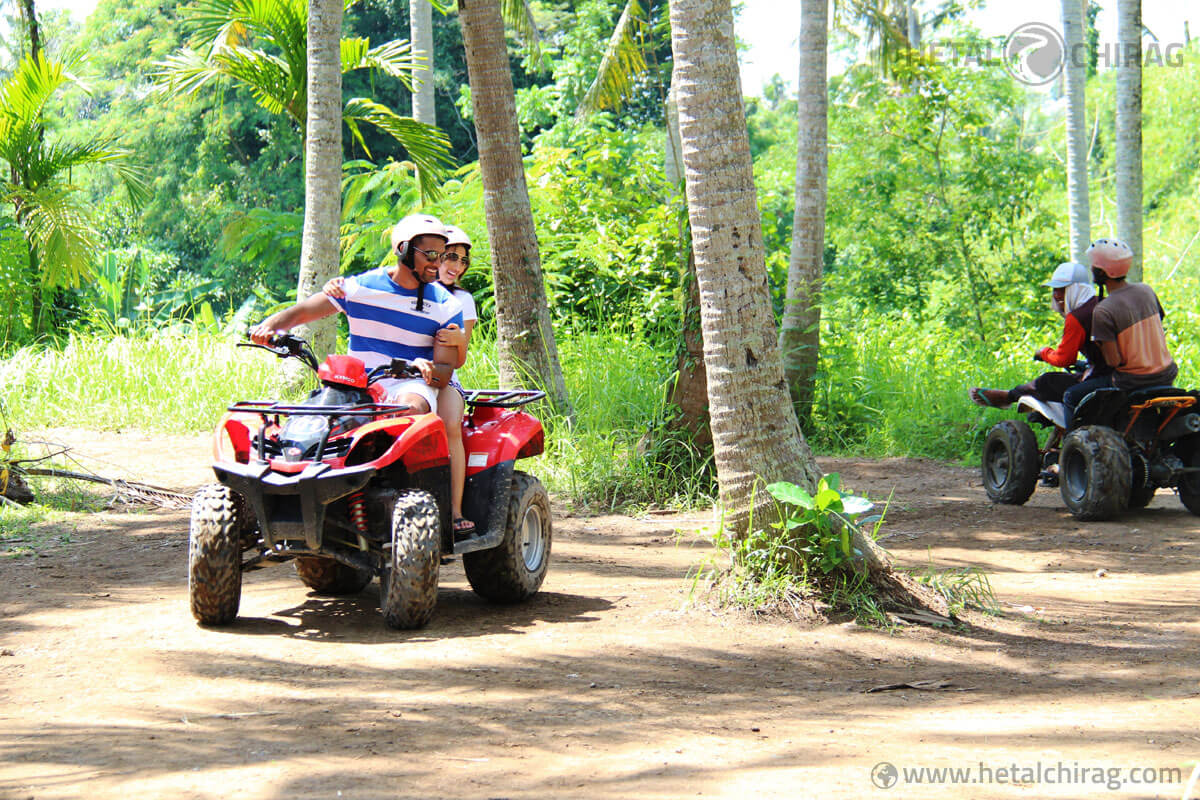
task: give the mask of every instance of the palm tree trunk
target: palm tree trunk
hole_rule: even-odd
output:
[[[664,174],[667,181],[672,187],[678,187],[684,176],[683,169],[681,147],[679,139],[679,125],[676,72],[673,67],[671,75],[671,80],[665,108],[666,142],[664,154]]]
[[[1121,0],[1118,4],[1118,48],[1121,55],[1116,77],[1116,138],[1115,145],[1117,226],[1118,236],[1133,249],[1134,261],[1129,274],[1129,280],[1141,281],[1143,258],[1142,247],[1143,207],[1142,184],[1142,142],[1141,119],[1142,113],[1141,0]]]
[[[677,350],[675,379],[670,392],[669,403],[676,411],[667,424],[669,428],[686,434],[693,444],[707,450],[712,444],[712,435],[709,420],[707,378],[704,361],[704,347],[700,319],[700,302],[693,251],[689,247],[687,271],[684,276],[685,286],[682,318],[683,328]]]
[[[811,490],[821,474],[805,441],[790,402],[779,355],[769,297],[761,228],[757,205],[729,0],[671,0],[672,41],[679,86],[678,102],[689,211],[701,305],[701,320],[715,458],[726,527],[736,535],[778,519],[764,484],[784,479]]]
[[[823,271],[827,178],[827,0],[801,0],[800,64],[798,88],[798,142],[793,229],[784,315],[780,333],[780,343],[787,382],[800,419],[807,419],[812,407],[819,352],[820,298]]]
[[[297,300],[301,300],[319,291],[325,282],[340,272],[339,241],[341,210],[342,119],[340,46],[343,11],[342,0],[309,0],[307,55],[307,119],[305,129],[305,206]],[[336,343],[335,317],[329,317],[302,327],[301,334],[308,338],[319,359],[332,352]]]
[[[921,50],[921,27],[919,11],[916,7],[914,0],[907,0],[906,8],[907,35],[910,48],[914,50]]]
[[[40,55],[42,48],[39,25],[36,13],[34,0],[20,0],[20,9],[28,30],[29,42],[30,47],[29,52],[31,59],[36,60]]]
[[[1090,210],[1088,188],[1086,106],[1085,97],[1086,67],[1083,35],[1084,23],[1080,0],[1061,0],[1065,44],[1066,48],[1064,69],[1067,100],[1067,174],[1070,229],[1070,251],[1075,260],[1083,262],[1085,252],[1090,243]]]
[[[414,119],[425,124],[436,125],[434,86],[434,55],[432,5],[429,0],[410,0],[410,39],[415,52],[425,58],[424,68],[415,70],[413,76],[412,106]]]
[[[513,87],[499,0],[460,0],[459,7],[478,143],[495,292],[500,381],[503,386],[536,386],[544,389],[553,405],[563,413],[571,413],[548,309],[538,247],[521,154]]]

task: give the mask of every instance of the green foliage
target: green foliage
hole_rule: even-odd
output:
[[[307,0],[201,0],[186,10],[182,22],[191,35],[191,44],[159,61],[153,77],[163,95],[193,94],[207,85],[229,82],[249,92],[256,102],[271,114],[286,114],[303,133],[307,119]],[[438,178],[449,162],[447,138],[438,129],[401,116],[370,98],[356,97],[347,101],[342,115],[356,141],[367,148],[358,126],[365,121],[395,139],[418,167],[418,178],[424,195],[436,194]],[[368,39],[358,37],[341,40],[341,71],[370,70],[395,78],[411,88],[411,72],[418,64],[407,41],[393,40],[372,48]]]
[[[667,19],[667,3],[656,0],[629,3],[625,0],[585,0],[538,15],[544,35],[544,62],[549,64],[550,83],[539,80],[526,87],[518,87],[516,101],[523,132],[536,140],[538,132],[570,125],[576,114],[602,108],[615,108],[619,99],[621,126],[636,129],[650,122],[661,127],[665,100],[670,78],[670,31]],[[623,32],[616,30],[625,7],[631,6],[630,23]],[[623,33],[612,43],[613,32]],[[604,61],[605,52],[610,52],[609,62]]]
[[[850,539],[851,529],[857,528],[856,516],[871,506],[867,502],[839,491],[840,477],[836,473],[821,477],[813,495],[791,483],[779,482],[768,485],[767,490],[784,508],[784,517],[772,526],[780,532],[775,541],[780,542],[771,555],[795,573],[805,576],[814,568],[826,575],[834,571],[847,569],[855,556]]]
[[[797,615],[802,604],[819,605],[824,611],[845,612],[864,622],[882,625],[889,624],[874,588],[866,576],[858,573],[850,563],[854,557],[849,533],[852,528],[860,531],[863,524],[874,523],[869,535],[876,535],[883,515],[858,519],[872,504],[840,489],[840,475],[831,474],[821,477],[813,495],[792,483],[780,482],[765,487],[779,504],[779,521],[766,526],[751,521],[747,535],[733,536],[721,525],[712,536],[714,546],[728,557],[728,565],[710,561],[696,573],[693,591],[703,584],[719,603],[759,611],[788,611]]]
[[[48,60],[42,53],[36,58],[23,58],[12,75],[0,87],[0,157],[9,171],[7,179],[0,181],[0,191],[24,237],[28,248],[28,263],[36,287],[50,289],[79,285],[89,273],[98,238],[91,213],[81,201],[77,188],[69,182],[71,171],[94,165],[111,165],[135,202],[145,199],[147,190],[140,169],[129,161],[129,153],[106,139],[76,142],[49,136],[43,117],[54,96],[77,79],[73,73],[81,65],[78,56],[69,56],[63,61]],[[33,319],[35,330],[40,320]]]
[[[552,313],[562,320],[611,320],[614,328],[632,327],[635,334],[645,331],[673,343],[679,327],[679,275],[686,264],[685,211],[682,198],[664,180],[661,166],[663,141],[659,133],[646,131],[634,136],[614,128],[612,119],[602,114],[594,117],[591,124],[573,129],[559,145],[543,140],[535,149],[528,166],[532,200]]]

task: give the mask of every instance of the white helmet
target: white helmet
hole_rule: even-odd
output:
[[[472,243],[466,232],[457,226],[449,225],[445,225],[445,231],[447,238],[447,247],[454,245],[465,245],[470,250]]]
[[[1092,275],[1089,268],[1077,262],[1066,262],[1059,264],[1048,281],[1042,285],[1053,288],[1063,288],[1073,283],[1092,284]]]
[[[438,219],[430,215],[414,214],[405,217],[393,226],[391,233],[391,243],[393,251],[397,253],[401,262],[408,265],[408,243],[421,235],[434,235],[443,239],[447,238],[446,226]]]

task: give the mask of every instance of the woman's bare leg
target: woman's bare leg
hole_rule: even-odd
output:
[[[438,401],[438,415],[442,420],[446,428],[450,462],[451,480],[451,503],[452,517],[456,520],[462,517],[462,499],[465,483],[466,462],[464,445],[462,437],[462,427],[464,408],[463,396],[451,385],[440,390]]]

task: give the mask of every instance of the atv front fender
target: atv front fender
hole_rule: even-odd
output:
[[[268,464],[220,462],[213,467],[217,480],[243,496],[252,507],[259,523],[264,544],[270,548],[283,541],[303,539],[307,548],[312,551],[320,551],[327,504],[366,486],[377,470],[368,465],[337,470],[324,463],[312,463],[300,473],[289,475],[272,472]]]

